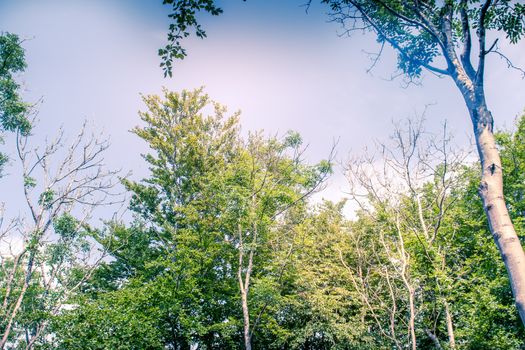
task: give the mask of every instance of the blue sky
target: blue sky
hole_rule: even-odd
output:
[[[343,161],[350,152],[358,152],[375,139],[386,139],[392,122],[419,113],[429,104],[427,128],[434,131],[446,119],[460,142],[466,143],[471,131],[466,108],[451,81],[430,76],[425,78],[422,86],[400,87],[401,81],[387,80],[395,67],[395,55],[387,50],[377,69],[371,75],[365,71],[370,61],[364,52],[377,49],[374,36],[357,33],[350,38],[338,37],[339,25],[327,22],[326,8],[314,4],[307,15],[302,5],[306,0],[277,0],[221,1],[225,13],[218,17],[201,16],[208,35],[207,40],[191,39],[185,41],[189,56],[177,64],[172,79],[163,79],[156,50],[164,45],[168,21],[168,8],[161,5],[162,0],[45,0],[0,0],[0,30],[14,32],[26,39],[28,70],[21,78],[28,101],[43,99],[40,109],[40,125],[35,131],[38,137],[53,134],[60,125],[73,135],[85,118],[111,138],[112,147],[106,158],[107,165],[133,171],[136,179],[146,174],[139,154],[146,151],[145,145],[128,131],[140,123],[137,112],[143,108],[139,94],[160,93],[162,85],[171,90],[192,89],[203,85],[212,98],[242,113],[241,119],[244,130],[264,129],[270,133],[283,133],[290,129],[298,130],[309,145],[309,158],[313,161],[327,156],[334,140],[339,139],[338,158]],[[494,57],[488,60],[486,84],[487,99],[498,126],[511,126],[514,119],[525,108],[525,82],[516,71],[509,70],[501,59]],[[331,199],[343,197],[344,181],[339,171],[333,177],[323,195]],[[11,180],[1,182],[2,201],[16,203],[17,190],[10,181],[16,181],[16,170],[12,170]],[[525,66],[525,41],[519,45],[505,48],[516,64]]]

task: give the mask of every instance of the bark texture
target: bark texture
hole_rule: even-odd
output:
[[[481,161],[482,175],[479,192],[483,202],[483,206],[488,220],[489,227],[507,270],[509,277],[517,308],[523,323],[525,323],[525,255],[519,239],[516,233],[507,209],[503,192],[503,174],[500,157],[496,145],[495,139],[490,125],[480,125],[476,131],[476,142]],[[485,110],[484,113],[491,113]]]
[[[493,116],[486,106],[483,85],[474,85],[467,79],[459,75],[455,80],[463,96],[469,111],[473,126],[476,143],[481,165],[481,177],[479,192],[487,218],[490,230],[506,268],[509,278],[517,309],[524,325],[525,323],[525,255],[518,236],[515,230],[506,205],[503,189],[503,171],[500,157],[493,131]]]
[[[239,224],[239,255],[238,278],[240,292],[243,316],[244,339],[245,349],[250,350],[252,349],[251,342],[250,317],[249,313],[248,298],[251,274],[253,269],[253,264],[254,250],[251,248],[247,257],[248,263],[243,279],[243,275],[245,252],[245,246],[243,240],[242,229]],[[254,224],[253,244],[257,239],[257,229]]]

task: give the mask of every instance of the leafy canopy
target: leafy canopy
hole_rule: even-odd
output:
[[[21,100],[19,93],[20,86],[15,80],[15,74],[23,72],[26,66],[24,50],[21,46],[21,41],[16,34],[6,33],[0,36],[0,124],[2,129],[8,131],[13,131],[20,130],[23,134],[27,134],[30,130],[31,126],[29,121],[26,116],[28,105]]]
[[[487,32],[492,30],[504,33],[507,39],[515,45],[525,34],[525,6],[519,2],[508,0],[495,1],[489,0],[453,0],[439,1],[429,0],[413,1],[391,0],[321,0],[330,7],[332,19],[342,24],[347,33],[360,30],[374,32],[380,45],[388,44],[396,50],[398,55],[398,69],[411,79],[420,77],[423,69],[439,74],[455,76],[462,74],[461,69],[473,81],[482,81],[485,56],[492,52],[499,53],[497,45],[498,39],[486,46]],[[476,33],[479,52],[477,62],[478,68],[474,68],[475,61],[471,61],[473,33]],[[379,57],[380,53],[376,56],[376,62]]]
[[[20,87],[15,78],[16,74],[22,72],[26,66],[24,50],[21,46],[21,41],[15,34],[7,33],[0,33],[0,132],[7,131],[14,131],[18,130],[23,134],[28,134],[31,128],[31,124],[27,118],[28,105],[22,101],[18,91]],[[7,161],[7,156],[0,152],[0,170]],[[0,133],[0,144],[3,141]]]

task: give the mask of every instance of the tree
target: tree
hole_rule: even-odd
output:
[[[23,134],[27,135],[31,128],[30,123],[26,116],[29,106],[21,100],[19,93],[20,86],[15,79],[15,74],[22,72],[26,68],[25,55],[24,51],[21,45],[22,41],[15,34],[7,33],[0,33],[0,132],[7,131],[14,131],[18,130]],[[7,160],[4,154],[0,154],[0,171],[2,166]],[[0,136],[0,142],[2,141]]]
[[[52,317],[60,313],[72,296],[91,276],[95,268],[107,254],[92,241],[99,234],[90,225],[91,213],[97,208],[111,203],[117,172],[104,169],[103,154],[108,146],[108,142],[98,140],[88,134],[85,126],[68,146],[61,130],[56,138],[42,147],[32,147],[29,134],[18,128],[16,142],[17,155],[22,177],[20,193],[24,198],[28,215],[8,219],[2,211],[0,221],[6,225],[0,228],[0,252],[0,298],[2,303],[0,307],[0,348],[32,348],[43,339]]]
[[[341,260],[367,308],[384,343],[390,343],[397,348],[409,346],[414,350],[429,340],[436,348],[443,349],[443,334],[448,338],[448,348],[456,349],[454,325],[451,309],[451,282],[463,265],[451,262],[449,251],[456,245],[450,226],[451,213],[457,205],[468,167],[464,163],[469,154],[451,145],[451,139],[446,130],[438,137],[424,137],[422,121],[409,121],[405,130],[395,125],[391,143],[378,145],[379,159],[368,155],[348,163],[348,177],[351,184],[351,196],[360,206],[359,218],[353,227],[356,256],[341,253]],[[368,237],[370,229],[378,239]],[[369,250],[376,252],[369,258]],[[406,323],[406,330],[399,326]]]
[[[283,218],[289,209],[304,203],[331,170],[328,161],[309,166],[302,160],[301,139],[296,133],[290,133],[283,140],[273,137],[265,138],[262,133],[254,133],[245,138],[241,136],[237,113],[228,118],[226,108],[213,101],[199,89],[180,93],[165,91],[163,97],[149,96],[144,98],[148,110],[140,114],[146,125],[133,131],[150,146],[152,152],[144,156],[150,167],[151,175],[142,182],[124,181],[132,196],[130,208],[137,217],[131,228],[112,223],[110,239],[98,239],[116,260],[101,266],[90,288],[86,288],[81,307],[66,313],[57,320],[58,347],[69,348],[83,343],[76,335],[81,331],[90,336],[89,343],[112,347],[117,342],[135,338],[129,343],[132,348],[164,348],[184,349],[193,346],[208,349],[240,347],[251,348],[253,342],[258,343],[259,328],[271,333],[270,328],[260,322],[272,308],[274,301],[266,296],[278,294],[279,264],[275,263],[274,247],[286,239],[286,231],[280,230]],[[140,319],[144,327],[134,323],[127,327],[122,318]],[[129,301],[134,294],[136,302]]]
[[[245,148],[247,151],[244,157],[246,163],[234,164],[236,185],[226,190],[228,194],[235,193],[232,203],[234,208],[235,220],[238,224],[238,234],[235,241],[239,257],[238,278],[243,314],[245,349],[251,349],[251,338],[267,303],[260,307],[259,316],[254,320],[250,320],[249,296],[250,286],[254,278],[258,278],[266,284],[272,284],[276,278],[275,273],[263,274],[264,270],[271,266],[272,257],[265,258],[263,254],[267,253],[270,247],[270,242],[278,242],[284,239],[282,230],[277,227],[279,216],[292,207],[308,199],[324,180],[331,170],[330,163],[325,161],[316,166],[306,166],[300,158],[304,151],[300,149],[302,141],[299,135],[295,133],[289,133],[282,143],[274,139],[266,140],[257,134],[251,135]]]

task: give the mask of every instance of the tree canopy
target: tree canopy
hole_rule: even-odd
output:
[[[24,50],[21,45],[21,41],[17,35],[9,33],[0,33],[0,132],[5,131],[13,131],[20,130],[23,134],[27,134],[31,128],[30,122],[27,117],[28,105],[21,98],[19,90],[20,86],[16,79],[16,74],[23,72],[26,67],[25,56]],[[0,169],[7,159],[4,154],[0,153]]]
[[[0,349],[9,349],[294,349],[298,350],[409,349],[525,349],[525,257],[521,245],[525,232],[525,115],[517,119],[514,129],[496,131],[484,92],[485,58],[491,53],[507,59],[498,47],[499,33],[512,44],[520,41],[525,33],[525,5],[511,0],[406,1],[394,0],[320,0],[331,9],[330,16],[348,31],[372,31],[381,47],[372,64],[376,64],[386,43],[398,53],[398,71],[410,81],[421,78],[424,70],[452,78],[464,100],[473,124],[479,162],[472,158],[473,149],[456,144],[445,123],[438,133],[426,131],[423,119],[411,119],[393,126],[389,139],[343,163],[348,189],[337,203],[314,197],[333,171],[333,151],[325,160],[311,161],[301,135],[293,130],[277,136],[241,128],[241,112],[232,112],[206,94],[203,88],[143,96],[144,109],[139,114],[141,124],[130,131],[149,148],[141,158],[147,174],[140,180],[107,168],[103,157],[110,143],[87,132],[86,126],[69,142],[61,128],[55,137],[34,145],[30,106],[21,97],[20,75],[26,67],[22,41],[12,33],[0,34],[0,132],[14,132],[19,193],[24,206],[11,218],[3,210],[12,203],[0,203]],[[199,11],[217,16],[223,12],[214,0],[163,0],[171,10],[167,46],[159,51],[165,76],[172,76],[173,60],[186,57],[182,41],[193,32],[202,39],[207,35],[198,20]],[[125,219],[117,213],[104,220],[97,210],[124,203]],[[345,212],[348,201],[357,206],[352,216]]]

